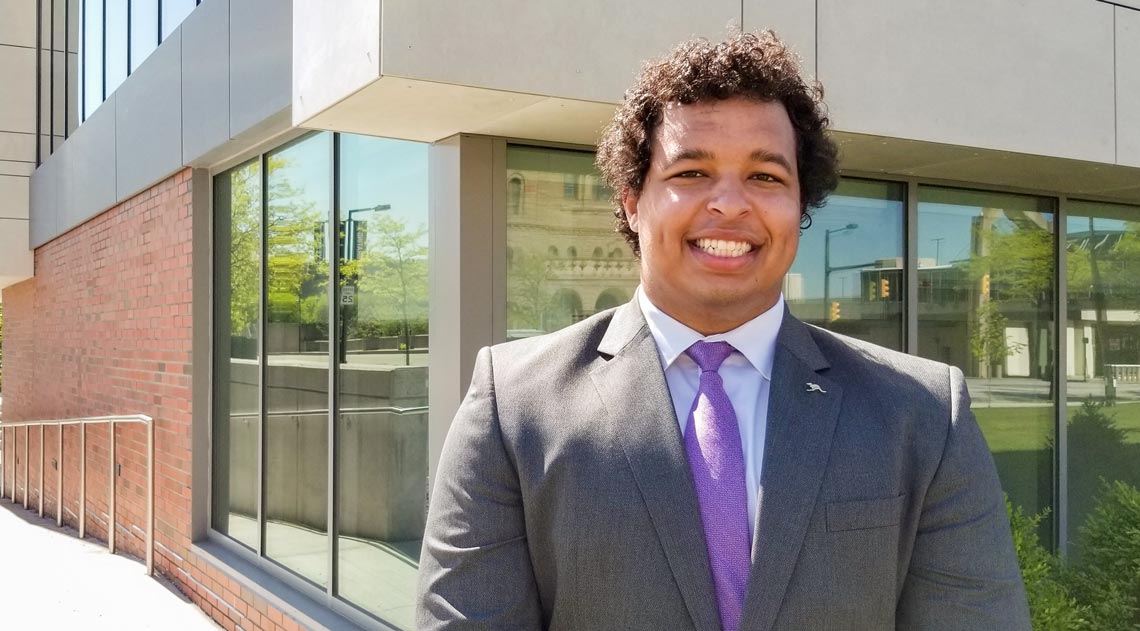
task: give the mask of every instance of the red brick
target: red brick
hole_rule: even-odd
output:
[[[244,628],[251,631],[279,628],[300,631],[298,625],[189,552],[191,472],[192,377],[192,171],[187,168],[35,250],[35,277],[4,289],[4,421],[143,413],[156,419],[156,540],[183,558],[181,562],[156,549],[156,568],[170,579],[197,605],[226,629]],[[145,541],[135,527],[146,523],[146,428],[123,425],[116,430],[116,461],[123,467],[116,481],[117,547],[140,558],[145,555]],[[109,460],[107,427],[89,427],[87,435],[87,535],[105,540]],[[64,506],[77,517],[64,516],[66,524],[78,527],[79,429],[64,430]],[[30,506],[36,506],[40,479],[38,430],[30,433],[29,481],[10,453],[4,460],[5,490],[16,478],[19,488],[28,484]],[[57,455],[54,429],[45,431],[44,512],[54,515],[56,470],[50,464]],[[4,444],[22,449],[25,437],[9,430]]]

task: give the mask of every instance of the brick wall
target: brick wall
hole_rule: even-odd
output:
[[[188,168],[35,250],[35,278],[4,289],[4,421],[142,413],[155,418],[157,477],[155,489],[156,571],[170,579],[224,628],[252,631],[300,630],[299,625],[190,552],[191,505],[192,173]],[[145,555],[146,431],[141,425],[124,425],[117,430],[115,462],[122,467],[116,485],[117,548],[140,558]],[[107,426],[91,426],[87,435],[87,530],[89,535],[106,541],[110,467]],[[39,432],[8,429],[5,436],[5,494],[22,502],[26,485],[31,508],[39,506]],[[64,429],[64,522],[78,527],[79,429]],[[56,515],[56,428],[45,432],[44,514]],[[23,472],[25,439],[31,451],[27,484]]]

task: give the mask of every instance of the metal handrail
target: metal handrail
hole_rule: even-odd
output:
[[[392,412],[398,415],[428,412],[428,406],[399,407],[395,406],[384,406],[380,407],[358,408],[342,408],[337,411],[341,414],[351,413],[353,414],[383,412]],[[300,410],[278,410],[267,412],[266,416],[272,417],[283,416],[309,416],[328,415],[328,408],[324,409]],[[253,418],[260,417],[261,412],[251,412],[231,413],[229,418]]]
[[[79,538],[84,538],[86,533],[86,442],[87,426],[94,424],[109,424],[109,449],[110,477],[108,503],[108,550],[113,554],[116,548],[115,489],[116,470],[115,451],[115,427],[121,423],[143,423],[147,429],[147,464],[148,468],[146,532],[146,569],[148,575],[154,576],[154,506],[156,471],[154,454],[155,444],[155,425],[152,417],[141,415],[111,416],[49,420],[0,422],[0,430],[6,437],[8,429],[24,428],[24,476],[25,484],[23,506],[27,509],[30,483],[29,472],[29,442],[31,427],[39,427],[40,448],[39,501],[38,511],[41,518],[44,514],[44,427],[50,425],[57,426],[58,473],[57,478],[57,526],[62,526],[63,498],[63,425],[80,425],[80,487]],[[3,461],[7,446],[0,453],[0,499],[6,495]],[[16,503],[16,470],[14,465],[11,498],[12,503]]]

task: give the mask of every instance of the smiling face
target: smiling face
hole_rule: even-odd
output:
[[[650,164],[640,192],[626,192],[622,203],[631,228],[637,233],[641,252],[641,282],[646,295],[658,308],[693,329],[706,335],[731,330],[771,308],[777,302],[785,275],[794,260],[798,244],[801,208],[795,133],[783,104],[736,97],[724,100],[668,105],[652,139]]]

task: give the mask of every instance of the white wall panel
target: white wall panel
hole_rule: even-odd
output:
[[[916,2],[912,0],[819,0],[818,65],[836,128],[847,131],[1105,162],[1114,162],[1113,7],[1104,3],[1067,0]]]
[[[708,0],[702,3],[631,0],[624,2],[521,2],[509,0],[486,0],[474,4],[465,0],[438,0],[433,2],[401,1],[383,2],[381,72],[385,75],[592,101],[619,102],[643,59],[663,53],[684,38],[700,35],[718,39],[724,37],[728,23],[741,24],[741,3],[737,0]]]
[[[1140,11],[1116,7],[1116,114],[1117,136],[1117,160],[1119,164],[1140,167]]]
[[[23,161],[35,161],[35,133],[20,133],[0,131],[0,161],[10,160]]]
[[[34,48],[28,48],[0,45],[0,130],[35,133],[36,112],[35,91],[36,82],[35,53]],[[10,89],[9,87],[22,86],[24,89]]]
[[[31,0],[2,0],[0,4],[0,45],[4,44],[34,48],[36,44],[36,2]]]
[[[0,218],[0,287],[31,277],[33,273],[34,263],[34,255],[28,244],[28,233],[29,225],[27,220]]]
[[[29,178],[17,176],[0,176],[0,218],[7,219],[18,219],[27,220],[29,215]]]
[[[301,123],[379,78],[380,74],[380,0],[340,0],[337,11],[329,11],[326,0],[293,0],[293,19],[295,24],[304,24],[304,28],[295,29],[293,43],[293,119],[295,123]]]
[[[769,29],[775,31],[780,38],[800,55],[805,73],[814,76],[816,72],[816,0],[743,0],[743,27],[751,31]]]

